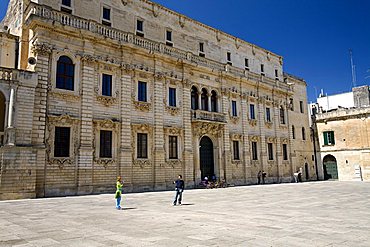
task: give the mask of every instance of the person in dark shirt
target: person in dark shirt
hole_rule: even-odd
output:
[[[182,179],[182,175],[178,175],[178,179],[175,181],[174,182],[175,186],[176,185],[175,191],[176,189],[176,194],[175,199],[173,203],[173,204],[175,207],[178,200],[178,204],[181,205],[182,198],[182,194],[184,190],[184,181]]]

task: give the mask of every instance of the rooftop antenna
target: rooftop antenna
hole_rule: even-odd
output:
[[[353,54],[352,49],[349,49],[350,59],[351,63],[352,77],[352,87],[356,87],[356,71],[355,66],[353,62]]]

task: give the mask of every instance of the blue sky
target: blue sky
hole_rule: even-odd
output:
[[[217,28],[283,56],[284,60],[284,71],[304,78],[308,84],[307,88],[309,100],[315,100],[315,87],[318,92],[322,88],[329,94],[344,92],[351,90],[351,70],[348,50],[352,48],[353,52],[357,75],[357,85],[370,84],[370,0],[365,0],[157,0],[154,1],[213,27]],[[0,0],[0,20],[5,13],[8,0]]]

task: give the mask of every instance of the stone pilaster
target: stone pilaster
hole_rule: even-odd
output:
[[[243,137],[241,145],[242,145],[242,157],[243,161],[244,177],[244,182],[247,183],[252,178],[251,169],[249,146],[248,127],[249,126],[248,121],[248,114],[246,114],[248,111],[248,104],[246,98],[247,97],[242,97],[241,102],[241,110],[243,114],[242,115],[242,131]]]
[[[192,140],[193,140],[192,136],[191,115],[191,83],[188,81],[184,81],[183,91],[183,100],[182,98],[183,106],[183,110],[184,144],[184,180],[187,187],[195,187],[194,180],[195,182],[194,171],[194,153]]]
[[[81,89],[81,125],[80,146],[78,152],[78,160],[77,183],[78,194],[88,194],[92,193],[93,189],[93,121],[93,108],[94,84],[95,62],[83,59],[82,64],[82,77],[80,85]]]
[[[121,82],[121,91],[120,95],[121,97],[121,105],[120,109],[121,113],[121,124],[120,151],[120,155],[118,171],[118,175],[122,176],[124,181],[124,186],[126,189],[126,191],[133,191],[133,180],[132,182],[133,175],[133,171],[132,152],[134,152],[132,145],[131,124],[131,97],[127,97],[131,95],[132,85],[131,81],[132,79],[130,71],[126,71],[122,69]]]
[[[222,166],[221,164],[220,169],[220,179],[226,179],[226,182],[229,183],[232,181],[232,175],[231,156],[230,135],[229,125],[225,125],[223,133],[223,143],[224,147],[223,151],[223,155],[220,163],[224,165]],[[228,113],[230,109],[230,103],[229,98],[227,94],[222,95],[222,103],[223,107],[222,108],[225,114],[227,112],[226,116],[227,122],[230,123],[230,118]],[[242,112],[240,111],[238,110],[238,112]]]
[[[264,108],[264,104],[257,102],[256,104],[258,121],[260,134],[260,145],[259,150],[260,154],[261,166],[260,168],[267,173],[267,176],[269,176],[268,171],[268,153],[266,141],[266,132],[264,120],[265,109]]]
[[[154,165],[153,163],[154,169],[154,190],[166,190],[164,163],[165,164],[164,135],[164,119],[163,121],[164,112],[163,101],[164,97],[163,92],[164,94],[164,80],[166,79],[161,76],[155,75],[154,78],[153,89],[154,95],[154,149],[153,155]]]

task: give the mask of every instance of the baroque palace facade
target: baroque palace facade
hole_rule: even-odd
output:
[[[15,47],[15,69],[1,67],[0,74],[3,134],[0,186],[0,198],[40,197],[97,193],[112,191],[116,175],[122,175],[125,181],[125,191],[145,191],[171,189],[177,174],[182,174],[188,188],[193,188],[206,176],[214,175],[232,185],[256,184],[258,170],[266,171],[268,183],[291,182],[293,173],[302,168],[305,180],[317,179],[307,108],[306,84],[305,80],[283,73],[283,57],[193,20],[147,0],[78,0],[10,0],[7,14],[3,22],[7,34],[3,34]]]

